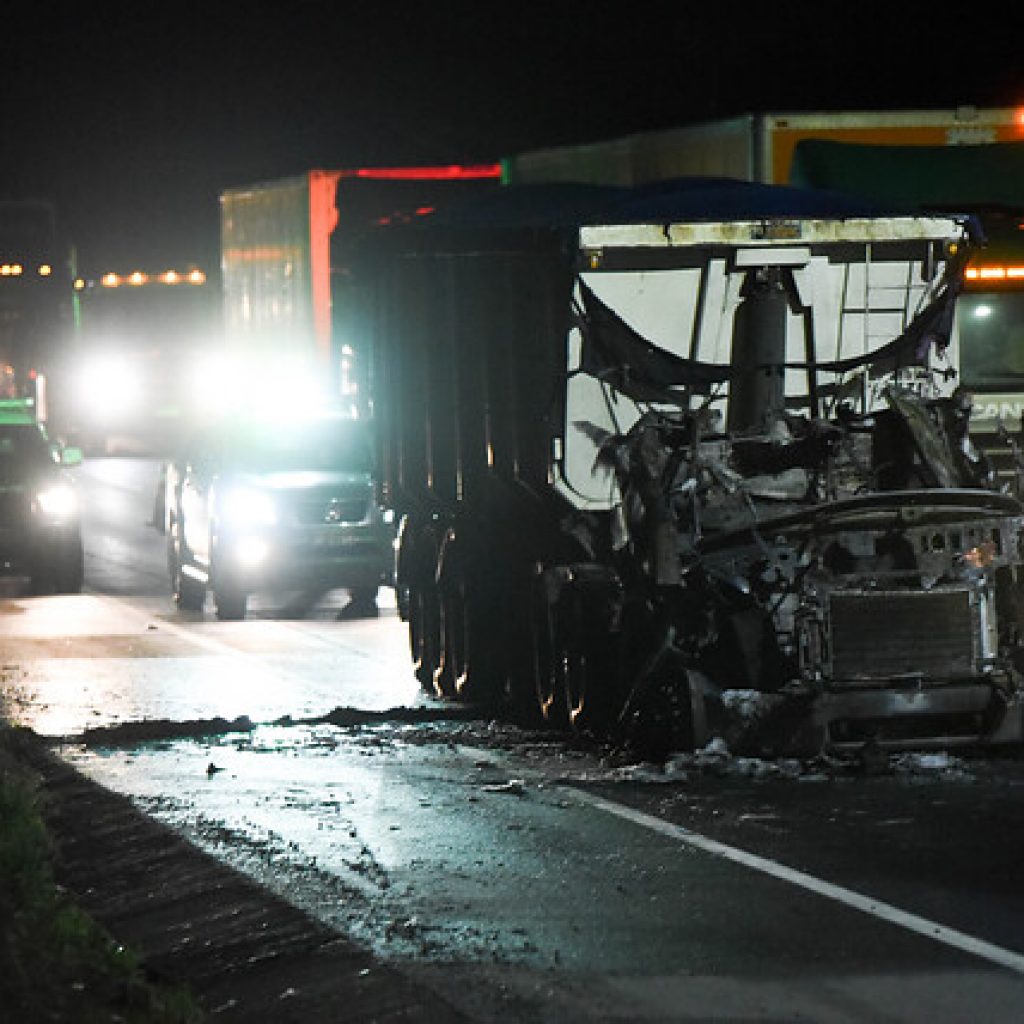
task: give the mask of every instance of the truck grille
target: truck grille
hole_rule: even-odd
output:
[[[829,603],[832,679],[839,682],[877,681],[911,675],[937,680],[964,678],[976,674],[975,637],[975,615],[968,590],[946,590],[915,593],[907,592],[876,592],[832,593]]]

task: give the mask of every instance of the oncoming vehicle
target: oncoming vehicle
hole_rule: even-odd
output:
[[[52,444],[25,399],[0,400],[0,572],[6,576],[28,578],[33,593],[71,593],[81,590],[84,574],[84,557],[77,494],[65,468],[80,463],[81,451]]]
[[[197,435],[168,468],[166,486],[168,562],[176,603],[185,610],[202,611],[208,588],[213,594],[216,613],[220,619],[244,619],[249,595],[258,590],[300,590],[309,594],[347,587],[357,608],[373,609],[378,587],[389,577],[392,559],[392,532],[375,500],[371,450],[365,422],[333,412],[286,418],[234,418]]]

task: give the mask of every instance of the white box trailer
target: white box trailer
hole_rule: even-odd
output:
[[[1024,142],[1024,111],[1020,108],[982,108],[963,106],[958,108],[934,110],[844,111],[748,113],[729,118],[640,133],[587,143],[523,152],[505,160],[505,178],[511,185],[565,182],[630,186],[682,177],[723,177],[766,184],[811,184],[800,176],[798,151],[807,141],[863,146],[909,147],[977,147]],[[989,189],[991,181],[979,183]]]

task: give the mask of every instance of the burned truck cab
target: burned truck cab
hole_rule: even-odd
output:
[[[589,550],[606,551],[616,585],[602,584],[619,639],[621,695],[614,703],[620,727],[673,707],[687,741],[698,746],[716,733],[751,751],[803,753],[874,745],[891,748],[1017,743],[1023,737],[1021,578],[1024,510],[1018,497],[1003,490],[966,435],[970,404],[958,389],[952,307],[970,238],[954,219],[892,218],[679,226],[655,230],[583,229],[585,265],[577,285],[578,318],[570,344],[562,483],[593,532]],[[672,293],[668,278],[676,279],[674,310],[651,300]],[[561,579],[594,579],[576,564]],[[573,684],[578,692],[608,684],[594,678]],[[557,605],[549,645],[560,644]],[[747,714],[730,715],[741,694]],[[587,660],[570,650],[570,665]]]

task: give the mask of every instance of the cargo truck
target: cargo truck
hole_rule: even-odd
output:
[[[421,216],[456,195],[498,185],[502,172],[499,164],[410,167],[383,167],[313,170],[295,176],[228,189],[221,196],[221,270],[225,343],[234,363],[248,366],[242,375],[251,381],[260,371],[279,378],[299,377],[303,372],[318,379],[330,397],[353,405],[358,412],[363,402],[365,363],[343,326],[349,299],[348,255],[375,226],[404,223]],[[276,400],[288,399],[277,390]]]
[[[700,745],[714,734],[765,751],[1018,742],[1021,737],[1021,503],[998,489],[966,436],[968,408],[956,386],[953,307],[970,247],[969,225],[953,218],[902,215],[818,192],[691,180],[633,189],[559,184],[505,189],[443,210],[405,230],[380,232],[352,269],[363,302],[352,325],[373,354],[370,390],[379,449],[381,500],[402,518],[395,578],[416,674],[428,691],[662,748]]]
[[[525,152],[504,161],[504,180],[510,184],[558,182],[629,185],[681,177],[724,177],[781,186],[792,182],[797,150],[808,140],[836,143],[881,146],[971,147],[1024,141],[1024,110],[1013,108],[978,108],[966,106],[952,110],[866,111],[797,113],[749,113],[732,118],[576,145]],[[1001,177],[1001,186],[1012,181],[1008,174]],[[957,202],[971,197],[953,196]],[[914,201],[912,192],[903,198]]]
[[[514,184],[553,181],[630,185],[686,175],[722,176],[756,182],[835,190],[933,212],[972,213],[980,219],[987,241],[967,276],[959,314],[963,344],[959,367],[964,385],[973,393],[972,433],[1014,487],[1019,470],[1002,428],[1019,431],[1024,413],[1024,373],[1019,354],[1024,337],[1024,141],[1024,110],[1017,108],[978,108],[966,106],[952,110],[925,110],[747,114],[728,119],[584,144],[524,153],[505,161],[505,180]]]
[[[77,312],[75,327],[56,366],[65,432],[90,454],[144,453],[165,457],[205,410],[210,395],[224,384],[205,380],[206,367],[220,347],[220,292],[201,268],[191,265],[176,270],[107,272],[97,277],[78,277],[74,283]]]

